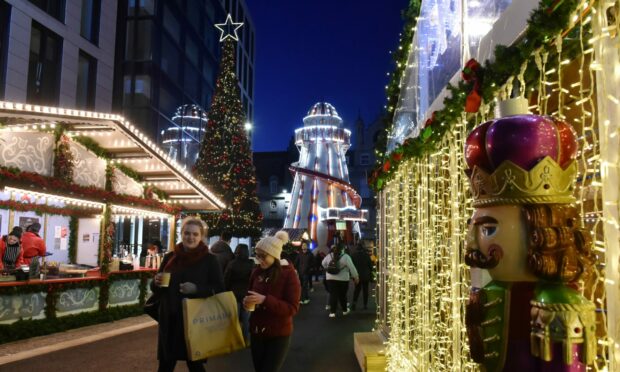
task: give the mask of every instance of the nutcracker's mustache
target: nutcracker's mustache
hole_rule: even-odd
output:
[[[468,249],[465,254],[464,258],[466,264],[472,267],[484,269],[491,269],[497,266],[501,258],[499,255],[492,255],[488,257],[479,249]]]

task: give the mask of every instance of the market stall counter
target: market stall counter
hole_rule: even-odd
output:
[[[34,279],[23,281],[0,282],[0,343],[11,341],[122,318],[142,314],[142,307],[146,298],[150,295],[149,284],[157,270],[143,268],[138,270],[110,272],[106,275],[102,275],[78,278]]]

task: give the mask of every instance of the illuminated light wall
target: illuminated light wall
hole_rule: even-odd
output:
[[[469,289],[469,270],[463,262],[466,222],[472,210],[467,196],[468,182],[464,172],[463,142],[466,135],[465,124],[459,123],[450,137],[443,140],[441,151],[415,160],[405,161],[400,167],[397,176],[384,188],[379,229],[383,230],[382,239],[384,245],[386,278],[387,296],[387,325],[390,330],[389,341],[386,347],[389,371],[460,371],[477,370],[476,365],[470,361],[464,321],[464,308]]]
[[[342,120],[338,115],[335,109],[329,103],[318,103],[310,109],[308,114],[304,119],[304,127],[295,130],[295,142],[300,152],[300,160],[291,166],[294,173],[294,181],[291,201],[284,224],[284,228],[308,228],[312,241],[311,248],[327,249],[329,232],[327,223],[321,220],[321,210],[328,208],[342,209],[355,207],[350,195],[342,190],[343,185],[349,185],[349,181],[345,155],[350,145],[351,132],[342,127]]]
[[[606,320],[608,338],[598,341],[610,350],[609,363],[609,370],[616,371],[620,370],[620,279],[620,226],[619,222],[620,190],[620,104],[620,57],[618,51],[618,42],[620,37],[617,32],[620,28],[617,16],[613,18],[606,16],[618,8],[618,1],[600,2],[595,3],[596,12],[593,16],[594,37],[588,43],[593,46],[595,58],[594,69],[590,65],[590,71],[595,73],[597,84],[597,114],[600,163],[601,182],[598,196],[601,201],[601,208],[591,213],[591,218],[600,220],[599,224],[603,238],[598,240],[596,249],[602,250],[605,256],[605,265],[604,276],[599,277],[599,281],[604,281],[607,313]],[[589,222],[596,223],[596,220]]]
[[[389,371],[467,371],[480,369],[470,358],[464,324],[464,308],[471,283],[484,284],[484,273],[467,269],[463,262],[465,223],[472,212],[468,182],[464,175],[463,140],[467,132],[462,119],[445,138],[438,152],[418,159],[404,161],[379,196],[380,206],[378,218],[381,258],[379,283],[383,283],[380,298],[379,325],[390,331],[386,347]],[[533,113],[560,117],[572,124],[577,132],[580,149],[578,156],[579,172],[575,191],[584,227],[591,231],[597,260],[593,273],[581,282],[585,294],[597,307],[597,357],[591,371],[620,371],[620,365],[620,208],[620,83],[619,26],[617,18],[609,17],[610,9],[618,9],[619,1],[593,2],[594,7],[580,19],[585,28],[578,27],[581,51],[576,58],[568,58],[563,50],[563,40],[557,39],[553,49],[559,53],[552,58],[549,50],[538,50],[531,57],[537,68],[538,83],[530,92],[520,91],[521,95],[531,98],[529,110]],[[512,77],[500,91],[497,100],[509,97],[517,81],[524,87],[524,67],[520,75]],[[489,105],[483,105],[474,120],[478,124],[495,116]],[[579,9],[589,9],[590,3],[583,1]],[[586,32],[591,22],[593,36]]]

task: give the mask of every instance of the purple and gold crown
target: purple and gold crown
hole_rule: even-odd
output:
[[[474,207],[513,204],[574,203],[575,199],[573,195],[573,184],[577,171],[576,155],[577,151],[576,134],[570,125],[555,118],[528,114],[511,116],[487,122],[475,128],[468,136],[465,146],[465,158],[469,169],[465,172],[469,175],[474,201]]]

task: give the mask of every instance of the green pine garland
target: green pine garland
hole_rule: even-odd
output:
[[[532,12],[524,38],[512,46],[504,46],[500,45],[495,48],[493,62],[487,61],[475,73],[483,82],[481,91],[482,101],[491,102],[493,98],[510,77],[518,75],[523,64],[528,60],[528,67],[525,74],[525,80],[530,84],[536,81],[536,67],[531,59],[532,54],[540,48],[549,46],[562,31],[569,28],[571,15],[576,11],[579,4],[579,0],[565,0],[551,8],[546,0],[542,0],[537,9]],[[369,183],[374,190],[379,191],[394,174],[403,160],[421,157],[436,151],[444,137],[461,118],[467,96],[473,90],[474,82],[460,81],[456,87],[450,84],[446,87],[450,93],[444,100],[442,109],[435,112],[430,126],[426,127],[418,137],[407,139],[390,154],[386,154],[386,141],[377,143],[378,165],[369,178]],[[568,58],[576,56],[580,51],[578,38],[573,36],[579,32],[581,25],[564,39],[563,52]],[[388,120],[385,133],[392,133],[393,120]],[[390,99],[398,98],[395,90],[391,90]],[[419,12],[419,7],[412,6],[413,11]],[[472,127],[475,123],[471,119],[468,126]],[[405,65],[408,55],[402,57]],[[551,55],[556,48],[549,48]]]
[[[75,216],[71,216],[69,223],[69,228],[68,251],[68,255],[69,263],[74,264],[77,262],[77,243],[78,227],[79,219]]]
[[[381,164],[387,147],[387,138],[391,132],[394,115],[400,94],[400,82],[406,70],[407,62],[412,46],[412,42],[421,8],[421,0],[410,0],[408,8],[403,13],[404,24],[403,31],[400,35],[399,44],[398,48],[391,54],[396,67],[394,71],[389,74],[390,79],[386,88],[386,93],[387,101],[385,106],[386,110],[381,118],[384,128],[380,133],[377,139],[376,146],[376,157],[377,165]]]

